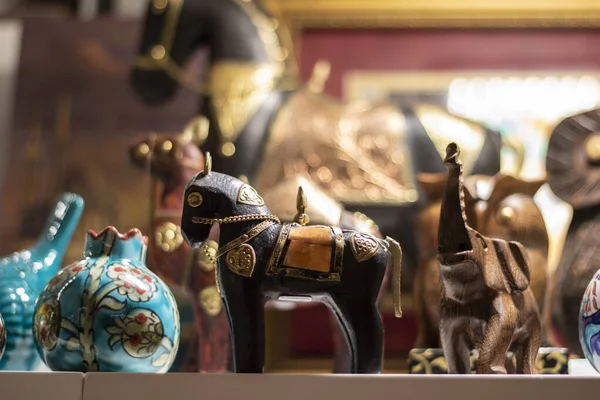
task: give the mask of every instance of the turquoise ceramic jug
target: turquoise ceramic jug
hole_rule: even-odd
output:
[[[32,335],[32,317],[36,299],[48,281],[59,271],[64,254],[80,219],[84,206],[84,201],[80,196],[70,193],[64,193],[59,197],[48,218],[47,223],[36,244],[30,248],[0,259],[0,313],[4,320],[7,338],[5,354],[0,360],[0,370],[32,370],[39,364],[40,360],[34,345]]]
[[[108,372],[167,372],[172,365],[178,349],[180,334],[180,318],[175,299],[166,285],[144,265],[147,251],[147,238],[136,228],[122,235],[113,227],[108,227],[99,233],[89,232],[86,241],[84,258],[62,269],[48,284],[37,300],[34,316],[34,337],[39,354],[49,368],[55,371]]]

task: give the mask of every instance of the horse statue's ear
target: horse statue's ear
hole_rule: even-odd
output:
[[[205,163],[203,172],[202,172],[204,176],[206,176],[210,175],[212,168],[212,159],[210,153],[211,152],[206,152],[205,157]]]

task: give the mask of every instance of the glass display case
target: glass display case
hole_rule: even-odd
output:
[[[586,394],[592,392],[600,357],[597,290],[600,165],[600,3],[530,0],[521,4],[489,1],[329,0],[104,0],[58,1],[9,1],[0,7],[0,265],[0,398],[4,382],[12,382],[14,396],[23,396],[23,376],[35,376],[41,384],[53,376],[89,400],[113,397],[129,378],[146,388],[163,382],[181,397],[205,384],[207,393],[237,394],[235,387],[275,386],[277,394],[322,385],[318,377],[282,377],[278,374],[322,375],[339,388],[357,388],[350,398],[376,385],[373,375],[382,374],[381,386],[434,396],[422,378],[444,387],[483,393],[478,378],[460,374],[546,374],[545,387],[528,378],[518,382],[520,395],[563,393],[568,384]],[[82,304],[76,314],[62,297]],[[159,371],[160,378],[128,373]],[[244,373],[267,373],[254,379]],[[64,392],[60,400],[78,396]]]

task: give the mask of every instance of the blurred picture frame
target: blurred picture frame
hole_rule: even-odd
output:
[[[518,2],[479,0],[471,0],[467,2],[459,0],[432,0],[428,1],[396,0],[263,0],[267,7],[279,13],[293,30],[299,30],[307,28],[398,28],[402,27],[435,28],[456,28],[460,27],[475,28],[519,28],[578,27],[600,27],[600,3],[590,0],[577,1],[569,0],[530,0]]]

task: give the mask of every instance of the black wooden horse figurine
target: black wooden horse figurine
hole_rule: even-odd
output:
[[[400,318],[400,274],[402,253],[399,244],[392,239],[381,240],[367,234],[328,226],[306,226],[296,223],[284,224],[266,208],[263,200],[253,187],[229,175],[212,172],[208,153],[204,170],[196,175],[186,187],[181,227],[186,241],[193,247],[198,247],[208,237],[212,224],[220,224],[217,281],[229,320],[234,358],[234,371],[238,373],[263,373],[265,361],[264,307],[266,300],[319,301],[325,303],[335,314],[343,330],[352,355],[349,370],[353,373],[381,373],[383,358],[383,327],[376,302],[388,263],[393,269],[394,305],[396,316]],[[297,221],[306,221],[306,215],[300,207]]]
[[[200,93],[202,101],[200,113],[210,120],[210,130],[202,147],[213,154],[215,169],[236,177],[244,175],[255,188],[264,193],[281,182],[300,174],[314,181],[331,197],[341,202],[351,211],[359,211],[373,219],[383,233],[399,240],[404,251],[405,284],[411,287],[418,254],[415,239],[415,217],[422,202],[415,173],[444,173],[445,144],[451,141],[458,143],[463,150],[465,174],[495,175],[500,169],[501,138],[498,134],[470,121],[455,117],[439,107],[420,105],[401,108],[387,103],[370,104],[363,102],[347,105],[320,94],[327,75],[327,68],[319,67],[310,83],[301,87],[297,83],[297,68],[289,33],[283,23],[273,18],[258,0],[153,0],[149,6],[137,58],[132,73],[132,85],[141,98],[150,103],[165,101],[174,94],[179,83]],[[195,50],[203,45],[209,47],[209,65],[204,83],[189,77],[182,67]]]

